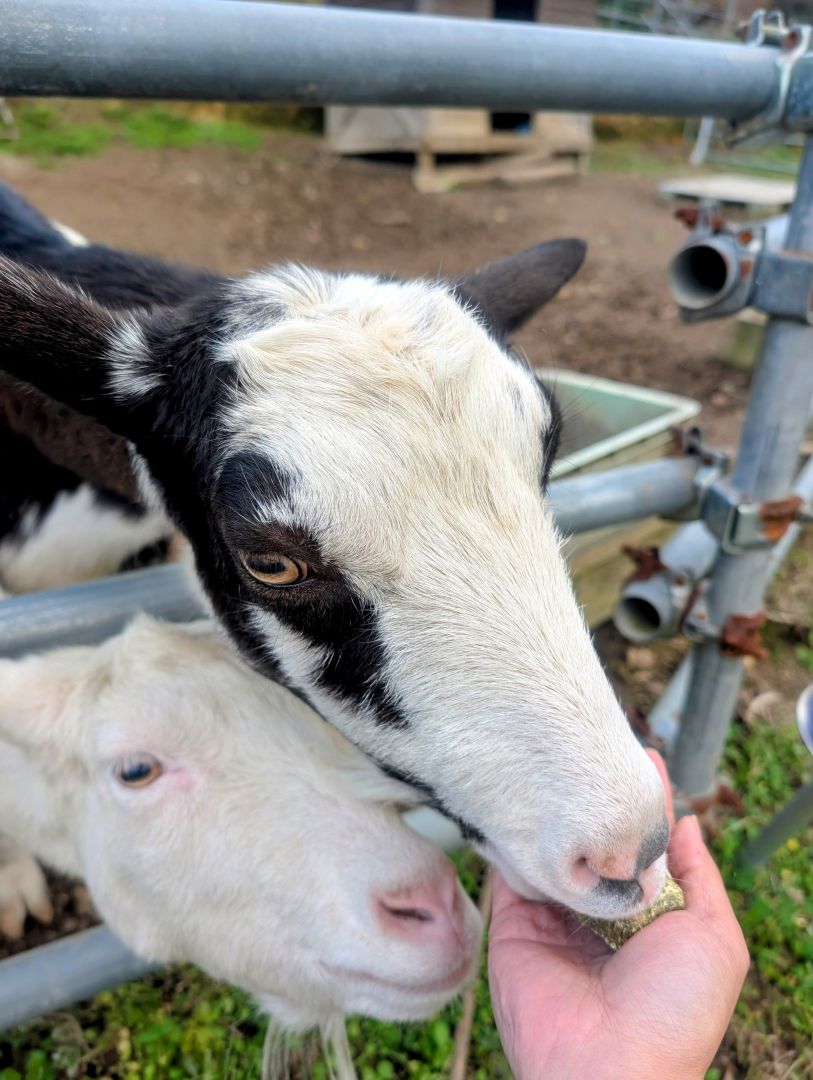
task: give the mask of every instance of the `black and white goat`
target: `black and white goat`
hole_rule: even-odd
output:
[[[584,244],[558,239],[495,263],[454,282],[390,280],[283,265],[233,281],[95,247],[8,252],[29,265],[3,260],[0,269],[1,368],[127,438],[144,501],[165,510],[192,544],[200,581],[219,619],[254,667],[291,687],[382,767],[412,783],[462,825],[520,892],[547,896],[589,915],[611,918],[637,911],[657,893],[663,881],[667,835],[662,788],[654,768],[636,742],[602,671],[574,597],[545,493],[560,428],[555,402],[505,345],[505,338],[557,292],[582,263]],[[145,290],[160,307],[143,307]]]
[[[8,377],[0,373],[0,459],[4,464],[0,495],[0,593],[19,594],[76,583],[155,561],[165,561],[172,549],[173,526],[159,509],[141,506],[134,489],[124,441]],[[0,251],[15,257],[44,257],[47,251],[69,261],[76,246],[90,249],[81,259],[86,266],[93,250],[76,232],[50,223],[6,185],[0,184]],[[134,303],[132,288],[128,293],[128,303]]]

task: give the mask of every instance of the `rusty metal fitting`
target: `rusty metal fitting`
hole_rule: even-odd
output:
[[[750,615],[740,614],[731,614],[726,621],[719,638],[720,650],[722,655],[728,658],[740,658],[748,656],[761,660],[767,657],[768,653],[761,643],[761,630],[768,616],[763,610]]]
[[[763,533],[768,540],[774,543],[781,539],[785,534],[790,526],[797,520],[804,505],[803,499],[797,495],[792,495],[783,499],[763,502],[759,508],[759,517],[761,521]]]
[[[634,564],[635,568],[630,577],[625,580],[624,586],[636,581],[647,581],[657,573],[669,570],[661,560],[659,548],[655,546],[643,547],[625,544],[621,547],[622,553],[631,559]]]
[[[680,207],[674,211],[674,217],[685,225],[688,229],[694,229],[698,223],[699,217],[699,210],[697,206],[686,206]]]

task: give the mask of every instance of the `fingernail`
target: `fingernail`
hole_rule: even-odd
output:
[[[703,839],[702,831],[699,820],[696,814],[691,814],[681,819],[688,821],[695,835],[702,841]]]

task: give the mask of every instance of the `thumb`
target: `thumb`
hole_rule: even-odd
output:
[[[690,815],[680,819],[674,829],[670,843],[668,860],[671,873],[682,887],[685,897],[687,910],[701,918],[736,922],[721,875],[703,840],[697,816]]]

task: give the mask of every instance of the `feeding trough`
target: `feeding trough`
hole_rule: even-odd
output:
[[[579,373],[537,369],[538,376],[554,389],[564,417],[561,451],[552,472],[553,478],[558,479],[651,461],[666,456],[674,446],[673,429],[695,418],[701,409],[698,401],[682,396]],[[577,594],[591,626],[609,617],[617,598],[619,587],[630,571],[629,559],[621,551],[622,544],[653,545],[661,542],[672,527],[660,519],[651,518],[644,521],[612,526],[570,538],[565,550],[573,572]]]

